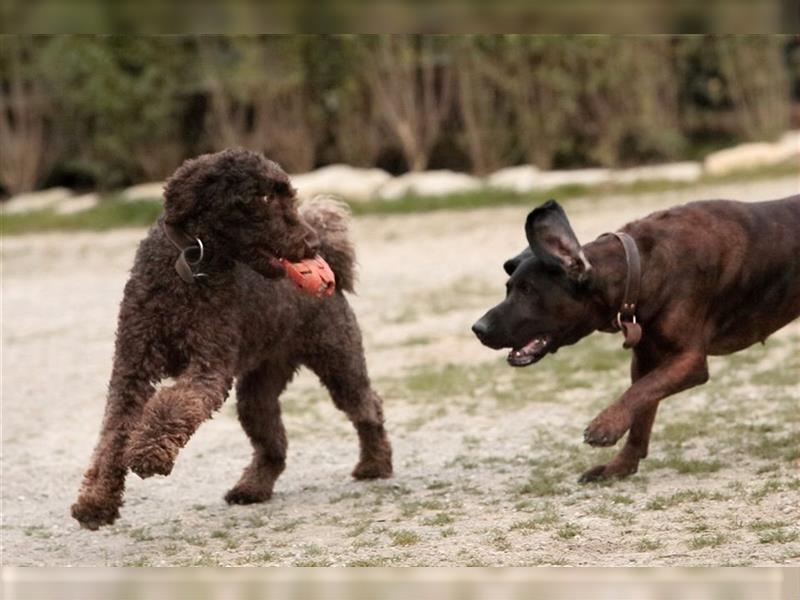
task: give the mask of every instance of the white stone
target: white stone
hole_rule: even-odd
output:
[[[24,193],[14,196],[3,204],[3,211],[10,214],[15,213],[34,211],[48,208],[71,197],[73,192],[63,187],[55,187],[44,190]]]
[[[797,147],[794,136],[787,135],[777,143],[759,142],[743,144],[709,154],[705,159],[704,166],[706,172],[712,175],[723,175],[731,172],[778,164],[789,159],[797,154]]]
[[[537,179],[540,171],[537,167],[530,165],[522,165],[502,169],[495,172],[488,176],[486,180],[488,187],[513,191],[519,193],[525,193],[533,191],[537,188]]]
[[[341,164],[334,164],[303,174],[294,175],[290,177],[293,187],[297,190],[299,199],[309,199],[319,195],[335,195],[345,200],[356,201],[363,201],[375,198],[377,190],[391,179],[391,175],[381,169],[374,168],[370,169],[356,168]]]
[[[59,214],[73,214],[96,206],[99,201],[99,196],[95,193],[89,193],[83,195],[72,197],[59,202],[55,207],[55,212]]]
[[[701,177],[703,169],[699,162],[679,162],[657,165],[647,166],[616,170],[612,174],[612,179],[615,183],[628,184],[643,181],[663,181],[692,182],[696,181]]]
[[[410,194],[422,196],[442,196],[473,191],[482,187],[482,180],[467,174],[444,170],[406,173],[389,181],[378,190],[378,196],[385,200],[396,200]]]
[[[128,201],[155,200],[161,200],[163,196],[163,191],[165,182],[152,182],[148,183],[144,183],[132,186],[124,190],[121,195],[122,199]]]
[[[800,157],[800,130],[792,130],[783,134],[776,144],[780,150],[785,154],[785,160],[788,160],[794,157]]]
[[[562,170],[543,171],[538,174],[537,188],[545,190],[568,185],[593,186],[610,182],[612,177],[612,170],[603,168],[590,168],[586,169]]]

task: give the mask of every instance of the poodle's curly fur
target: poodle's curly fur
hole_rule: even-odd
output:
[[[354,251],[347,232],[348,213],[344,204],[321,198],[297,207],[289,178],[279,166],[259,154],[242,150],[227,150],[186,161],[165,184],[164,213],[140,244],[120,308],[113,367],[100,437],[71,515],[90,530],[113,522],[119,515],[128,468],[141,477],[170,474],[177,454],[200,424],[220,408],[236,378],[239,418],[254,448],[253,458],[236,485],[224,497],[232,505],[268,501],[275,481],[285,467],[287,440],[277,399],[301,364],[311,369],[328,389],[336,406],[353,421],[360,441],[360,459],[352,475],[359,479],[389,477],[392,473],[391,448],[385,432],[381,398],[372,390],[366,367],[358,324],[343,291],[352,291],[354,280]],[[275,265],[275,256],[297,261],[318,252],[328,261],[336,276],[337,292],[331,297],[317,298],[299,293]],[[201,268],[207,276],[188,284],[174,270],[178,251],[165,234],[165,224],[202,241],[205,250]],[[174,384],[156,389],[157,382],[173,376]]]

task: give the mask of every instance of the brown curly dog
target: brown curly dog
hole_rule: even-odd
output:
[[[177,454],[201,423],[221,407],[236,377],[239,419],[254,447],[253,459],[225,498],[228,503],[241,504],[267,501],[285,464],[287,440],[277,399],[301,364],[313,370],[328,389],[336,406],[353,421],[360,441],[360,459],[352,475],[358,479],[384,478],[392,475],[391,448],[384,429],[381,398],[370,388],[358,324],[343,292],[353,290],[354,252],[347,234],[347,209],[329,198],[305,203],[298,211],[289,178],[279,166],[255,152],[228,150],[186,161],[166,183],[164,213],[140,244],[120,308],[112,373],[100,437],[71,515],[89,530],[113,522],[119,515],[128,468],[143,478],[171,472]],[[333,297],[319,298],[298,292],[277,265],[278,256],[295,262],[320,252],[336,275],[337,289]],[[173,376],[174,384],[156,389],[157,382]]]

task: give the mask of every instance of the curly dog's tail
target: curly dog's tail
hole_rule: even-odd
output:
[[[328,196],[317,196],[309,200],[304,201],[299,208],[300,213],[309,225],[315,229],[319,236],[321,244],[320,253],[329,264],[335,275],[337,288],[343,291],[354,292],[355,275],[355,251],[349,236],[348,225],[349,227],[350,209],[346,204]]]

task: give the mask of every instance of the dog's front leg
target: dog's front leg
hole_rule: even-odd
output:
[[[142,408],[154,389],[147,376],[124,374],[117,364],[111,377],[107,402],[101,433],[93,454],[91,464],[84,476],[78,499],[71,507],[71,514],[84,527],[95,531],[100,526],[112,524],[118,517],[122,501],[127,470],[123,456],[129,433],[133,429],[141,414]]]
[[[143,478],[157,474],[168,475],[171,471],[178,453],[202,422],[210,418],[215,410],[219,409],[227,396],[233,381],[233,371],[215,369],[211,372],[198,361],[192,364],[178,377],[173,385],[158,390],[146,405],[139,423],[131,434],[124,461],[132,471]]]
[[[585,442],[594,446],[612,446],[631,428],[632,441],[639,447],[644,440],[637,439],[645,437],[649,440],[649,434],[658,404],[663,398],[706,382],[708,378],[708,371],[705,353],[695,351],[686,351],[665,358],[660,363],[634,382],[621,398],[601,412],[589,425],[584,433]]]

